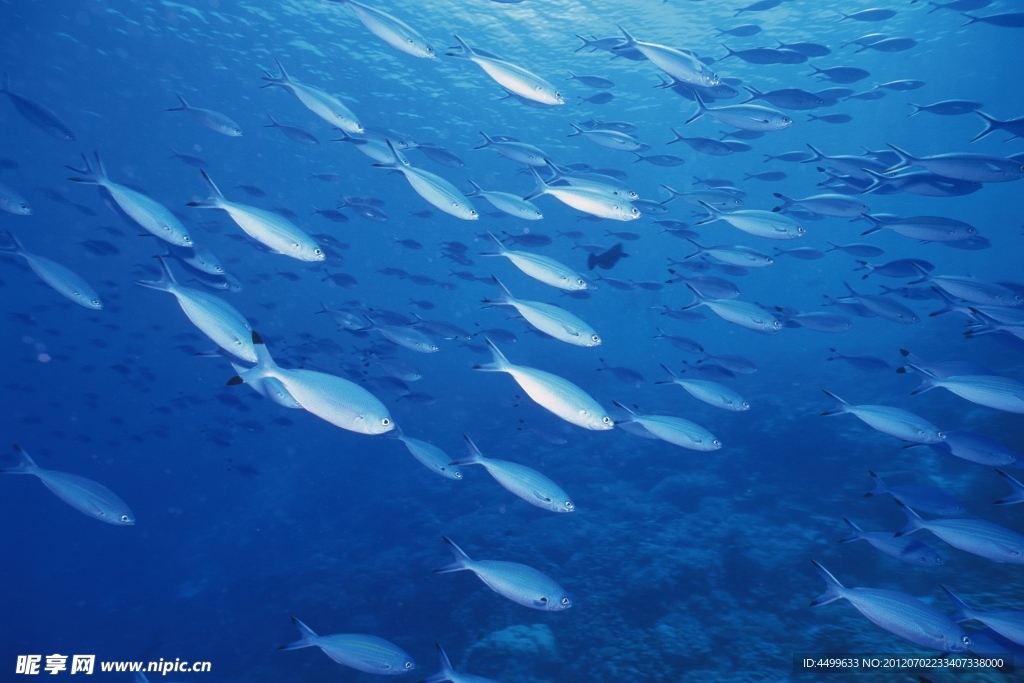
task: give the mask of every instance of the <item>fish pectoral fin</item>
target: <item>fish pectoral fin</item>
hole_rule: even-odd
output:
[[[535,497],[544,502],[550,503],[552,500],[551,498],[535,490],[531,492]]]

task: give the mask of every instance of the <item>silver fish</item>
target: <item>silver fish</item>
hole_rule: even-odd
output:
[[[875,487],[870,491],[865,493],[864,497],[870,497],[888,494],[912,508],[943,516],[953,516],[963,514],[965,510],[961,502],[951,495],[939,489],[931,487],[915,485],[888,485],[874,472],[869,469],[869,474],[872,478]]]
[[[4,183],[0,183],[0,210],[16,215],[32,215],[32,208],[26,199],[15,190]]]
[[[982,519],[942,519],[924,520],[913,510],[897,499],[897,503],[907,516],[909,523],[895,535],[900,536],[909,534],[921,529],[929,531],[950,545],[963,551],[1000,563],[1024,564],[1024,536],[1004,527]]]
[[[500,295],[497,299],[484,300],[484,304],[512,306],[531,325],[542,332],[560,341],[581,347],[593,347],[601,345],[601,339],[587,323],[562,308],[549,304],[516,298],[509,291],[496,277],[492,276],[492,280],[499,287]]]
[[[973,403],[1008,412],[1024,414],[1024,384],[1014,379],[993,375],[965,375],[946,377],[939,377],[922,368],[912,365],[908,366],[924,375],[924,382],[911,393],[915,395],[936,388],[943,388]]]
[[[481,256],[503,256],[511,261],[513,265],[521,270],[535,280],[567,292],[576,292],[587,289],[587,282],[580,273],[548,256],[509,249],[497,238],[492,233],[487,232],[488,236],[495,242],[495,251],[482,253]]]
[[[373,319],[364,313],[364,318],[370,322],[371,328],[377,331],[388,340],[407,349],[421,353],[434,353],[440,350],[424,333],[410,327],[379,324]]]
[[[524,198],[528,201],[544,194],[550,195],[567,205],[584,212],[599,217],[622,221],[638,220],[641,216],[640,210],[625,198],[615,194],[584,187],[552,185],[544,181],[531,165],[530,169],[534,177],[536,190]]]
[[[892,532],[866,532],[844,516],[843,521],[852,528],[853,533],[838,542],[843,543],[848,543],[860,540],[864,540],[883,553],[905,562],[922,566],[939,566],[944,564],[944,560],[933,548],[922,542],[906,537],[894,537]]]
[[[874,429],[897,438],[921,444],[932,444],[942,442],[946,436],[929,422],[908,411],[893,407],[877,405],[852,405],[827,390],[823,390],[825,394],[837,401],[839,405],[834,409],[823,412],[823,416],[851,414],[857,417]]]
[[[887,145],[900,156],[900,163],[887,169],[887,173],[911,166],[917,166],[942,176],[959,180],[984,183],[1013,181],[1024,178],[1024,163],[1018,160],[981,154],[963,153],[940,154],[927,157],[916,157],[891,144]]]
[[[719,85],[719,77],[711,71],[690,52],[671,47],[645,41],[639,41],[630,34],[620,24],[619,29],[625,38],[625,42],[613,48],[613,53],[621,53],[636,50],[663,71],[677,80],[690,85],[702,87],[713,87]]]
[[[563,588],[548,576],[529,566],[514,562],[487,560],[474,561],[447,537],[442,537],[455,557],[454,563],[433,571],[438,574],[460,571],[471,571],[493,591],[518,604],[535,609],[546,611],[561,611],[572,607],[572,601]]]
[[[405,651],[388,641],[376,636],[364,634],[336,634],[320,636],[298,619],[292,616],[293,622],[299,630],[302,637],[299,641],[280,646],[277,650],[292,650],[310,647],[318,647],[331,659],[336,662],[363,672],[381,675],[400,675],[415,669],[415,662]]]
[[[966,652],[972,650],[972,641],[966,632],[944,613],[914,597],[895,591],[862,587],[846,588],[819,563],[812,563],[826,582],[826,591],[810,603],[812,607],[826,604],[845,598],[864,616],[883,629],[919,645],[942,652]]]
[[[689,238],[686,240],[697,247],[698,251],[685,257],[688,259],[704,253],[725,264],[745,267],[766,267],[774,264],[774,259],[760,251],[740,245],[719,245],[706,247]]]
[[[492,148],[504,157],[527,166],[537,166],[541,167],[546,165],[548,156],[544,151],[532,145],[515,140],[497,139],[492,138],[482,131],[478,131],[485,138],[483,143],[473,148],[477,149]]]
[[[531,399],[557,416],[566,421],[588,429],[601,431],[613,429],[614,425],[611,419],[594,399],[576,385],[559,376],[533,368],[511,364],[495,345],[485,337],[486,342],[492,353],[493,361],[487,364],[474,366],[475,369],[487,372],[502,372],[510,374]]]
[[[390,435],[402,441],[413,457],[430,470],[435,472],[448,479],[459,480],[463,479],[463,474],[459,467],[452,463],[452,458],[439,448],[427,442],[406,436],[397,425]]]
[[[397,170],[401,172],[412,187],[423,199],[442,211],[463,220],[477,220],[480,216],[466,196],[447,180],[433,173],[413,167],[405,156],[395,148],[389,139],[387,143],[395,161],[389,164],[375,164],[375,166]]]
[[[142,193],[110,181],[98,152],[94,152],[96,167],[92,166],[87,158],[83,155],[84,169],[68,168],[82,176],[69,178],[73,182],[98,185],[104,188],[121,210],[148,232],[174,245],[185,247],[192,247],[192,240],[185,228],[174,214],[165,207]]]
[[[995,306],[1019,306],[1024,305],[1024,295],[1002,285],[991,283],[971,277],[959,276],[946,276],[934,275],[916,264],[914,266],[921,277],[909,284],[917,284],[925,282],[931,283],[951,296],[977,304]]]
[[[158,257],[162,276],[159,281],[135,281],[141,286],[170,293],[176,298],[180,307],[192,323],[204,334],[223,349],[243,360],[253,363],[257,363],[257,355],[251,341],[252,329],[245,317],[231,305],[219,298],[201,290],[181,286],[174,277],[163,258]]]
[[[214,131],[230,137],[241,137],[242,133],[240,126],[227,116],[213,110],[191,107],[180,93],[174,93],[180,102],[180,106],[165,109],[172,112],[179,111],[186,112],[202,125]]]
[[[334,425],[350,431],[373,435],[385,433],[394,428],[394,423],[386,407],[374,396],[358,385],[339,377],[311,370],[282,368],[275,363],[266,348],[261,337],[253,331],[252,340],[258,360],[257,366],[228,380],[229,386],[271,377],[279,380],[287,392],[307,411]]]
[[[709,213],[708,217],[694,224],[701,225],[721,220],[746,233],[770,239],[785,240],[803,237],[806,233],[805,229],[789,216],[774,212],[761,210],[740,210],[724,212],[709,204],[702,201],[700,203]]]
[[[308,234],[277,213],[227,200],[214,183],[205,170],[201,171],[211,195],[208,200],[188,202],[188,207],[204,209],[223,209],[241,229],[253,238],[276,253],[292,257],[298,260],[310,262],[323,261],[325,257],[324,252]]]
[[[441,646],[435,643],[438,652],[440,663],[440,672],[424,679],[422,683],[441,683],[445,682],[456,683],[500,683],[495,680],[471,674],[462,673],[455,670]]]
[[[510,215],[527,220],[539,220],[543,218],[542,212],[533,204],[514,194],[497,191],[485,191],[473,181],[469,181],[474,193],[466,195],[467,198],[482,197],[499,210]]]
[[[21,463],[0,471],[0,473],[35,475],[52,492],[59,498],[77,510],[97,520],[116,525],[135,525],[135,518],[132,512],[120,498],[106,487],[92,480],[76,475],[42,468],[37,465],[27,452],[15,445],[14,449],[22,455]]]
[[[599,145],[606,148],[621,151],[634,151],[639,150],[644,145],[630,135],[618,131],[597,129],[584,129],[575,124],[570,124],[575,132],[569,135],[569,137],[582,136]]]
[[[849,217],[853,218],[870,212],[870,207],[858,199],[844,195],[830,193],[815,195],[799,199],[794,199],[780,193],[773,194],[784,203],[773,211],[784,211],[792,207],[799,207],[820,215],[835,217]]]
[[[779,131],[789,127],[793,124],[793,120],[788,116],[777,110],[758,105],[749,104],[727,105],[719,107],[707,107],[698,93],[694,92],[694,98],[698,106],[698,111],[684,123],[688,124],[705,115],[711,116],[726,125],[743,130],[763,132]]]
[[[380,10],[351,0],[331,0],[349,6],[364,25],[374,34],[393,47],[410,55],[421,58],[432,58],[436,57],[435,51],[419,33],[404,22],[391,15]]]
[[[21,243],[11,232],[6,233],[13,244],[13,248],[7,248],[0,251],[23,258],[35,274],[48,285],[66,298],[83,307],[95,310],[101,310],[103,305],[98,295],[92,287],[80,276],[64,266],[49,259],[26,251]]]
[[[749,404],[736,392],[725,386],[713,381],[684,378],[678,376],[663,363],[661,367],[670,375],[670,380],[655,382],[659,384],[676,384],[680,386],[695,398],[712,406],[731,411],[744,411],[749,410]]]
[[[277,86],[286,90],[292,94],[308,109],[332,126],[336,126],[345,132],[351,134],[362,134],[365,130],[351,110],[336,97],[331,95],[319,88],[299,81],[289,77],[279,60],[275,60],[280,72],[277,76],[265,71],[265,83],[263,87]]]
[[[447,55],[469,60],[475,63],[489,76],[506,90],[527,100],[546,105],[564,105],[563,97],[554,86],[542,78],[519,66],[474,50],[457,35],[454,35],[461,49],[459,52],[448,52]]]
[[[706,306],[724,320],[748,329],[765,334],[774,334],[782,329],[782,323],[771,314],[755,304],[734,299],[730,300],[707,298],[691,285],[687,284],[695,298],[695,302],[683,307],[683,311],[699,306]]]
[[[452,466],[481,465],[505,489],[529,503],[538,507],[555,512],[565,513],[574,512],[575,506],[564,490],[550,479],[533,469],[517,463],[498,459],[485,457],[471,439],[463,433],[469,450],[469,457],[452,462]]]
[[[974,621],[980,622],[997,633],[1019,645],[1024,645],[1024,612],[1004,610],[980,611],[970,607],[944,586],[940,586],[953,604],[956,610],[952,618],[955,622]]]
[[[614,404],[627,413],[627,419],[621,423],[624,427],[628,424],[638,425],[641,430],[626,429],[635,435],[659,439],[678,446],[692,450],[703,451],[711,451],[721,449],[722,442],[706,429],[685,419],[671,416],[644,414],[637,413],[615,400]]]

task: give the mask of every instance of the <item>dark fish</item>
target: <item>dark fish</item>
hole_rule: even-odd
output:
[[[990,116],[979,110],[974,112],[985,121],[986,125],[985,129],[969,141],[974,142],[997,130],[1004,130],[1012,134],[1011,136],[1004,141],[1008,141],[1024,137],[1024,116],[1019,117],[1007,120],[1000,120]],[[1009,158],[1015,158],[1021,155],[1017,155]]]
[[[637,233],[625,231],[616,231],[606,230],[604,235],[615,237],[622,240],[633,241],[640,239],[641,235]]]
[[[56,114],[43,105],[29,98],[14,92],[10,89],[10,78],[5,72],[0,93],[8,96],[18,113],[27,121],[41,130],[52,136],[62,140],[71,141],[75,140],[75,136]]]
[[[268,114],[271,123],[263,127],[277,128],[283,134],[288,138],[299,143],[313,145],[319,144],[319,140],[311,133],[301,128],[295,126],[280,124],[273,117]]]
[[[208,162],[202,158],[197,156],[185,154],[181,154],[177,152],[171,147],[172,155],[168,158],[177,159],[188,165],[198,168],[209,166]]]
[[[742,86],[751,95],[746,102],[761,100],[780,108],[794,110],[806,110],[821,107],[826,101],[816,94],[797,88],[788,88],[775,90],[768,92],[762,92],[750,86]]]
[[[980,102],[961,100],[948,100],[926,105],[909,104],[915,109],[909,116],[913,116],[923,111],[939,115],[952,116],[968,114],[977,111],[984,105]]]
[[[422,249],[423,245],[419,242],[415,240],[411,239],[402,239],[394,238],[394,242],[406,248],[413,250],[417,250]]]
[[[750,64],[764,65],[775,64],[792,64],[805,62],[808,58],[800,53],[792,50],[769,48],[754,48],[735,51],[724,44],[722,46],[727,50],[727,54],[721,61],[730,57],[736,57]]]
[[[16,160],[5,158],[0,158],[0,170],[13,170],[19,168],[20,164]]]
[[[844,66],[821,69],[811,64],[813,71],[811,75],[817,75],[823,77],[818,80],[828,80],[836,83],[847,84],[861,80],[870,76],[868,71],[855,67]]]
[[[509,240],[519,245],[529,247],[543,247],[551,244],[552,240],[549,236],[539,233],[526,232],[519,234],[511,234],[502,230],[502,234]]]
[[[827,47],[819,44],[806,42],[786,44],[779,41],[779,48],[797,52],[809,58],[816,57],[822,57],[831,54],[831,50]]]
[[[664,167],[672,167],[680,165],[684,163],[684,159],[673,155],[663,154],[651,155],[645,156],[635,152],[637,158],[634,163],[645,161],[651,164]]]
[[[970,20],[962,25],[964,26],[979,22],[986,23],[1000,27],[1013,28],[1024,28],[1024,12],[1018,12],[1014,13],[1005,13],[983,16],[977,16],[964,13],[964,16]]]
[[[859,11],[852,14],[847,14],[839,12],[842,16],[838,21],[839,22],[849,19],[858,21],[871,22],[880,21],[894,17],[897,13],[895,10],[874,8]]]
[[[339,223],[343,223],[349,220],[346,215],[334,209],[325,209],[323,210],[313,207],[312,215],[319,215],[333,222]]]
[[[672,130],[675,138],[666,144],[673,144],[677,142],[683,142],[696,151],[705,154],[716,156],[725,156],[731,154],[735,151],[731,146],[721,141],[703,137],[687,137],[681,136],[673,127]]]
[[[614,87],[614,82],[606,78],[589,75],[578,76],[571,72],[570,71],[569,80],[575,80],[589,87],[600,89],[608,89]]]
[[[619,259],[630,256],[626,252],[625,254],[622,243],[618,243],[609,249],[599,254],[589,253],[587,259],[588,269],[592,271],[595,266],[605,270],[608,270],[615,266]]]
[[[668,208],[663,205],[662,203],[650,200],[638,199],[634,199],[632,202],[633,206],[639,210],[642,214],[651,216],[656,215],[663,215],[668,213]]]
[[[633,289],[634,287],[633,283],[626,281],[613,278],[606,278],[602,276],[598,276],[596,279],[616,289],[623,291],[628,291]]]
[[[929,14],[941,9],[947,9],[959,12],[967,12],[988,7],[992,2],[992,0],[953,0],[950,2],[945,3],[927,2],[933,7],[928,12]]]
[[[387,214],[372,204],[361,202],[355,198],[347,198],[343,197],[341,203],[337,204],[337,208],[349,208],[361,217],[377,222],[385,222],[389,220]]]
[[[756,12],[765,11],[776,7],[781,4],[783,0],[759,0],[745,7],[735,10],[735,16],[739,16],[741,13],[748,12]]]
[[[275,207],[271,209],[271,211],[286,218],[292,219],[297,218],[296,212],[286,207]]]
[[[852,95],[845,99],[855,99],[863,101],[873,101],[884,98],[887,94],[884,90],[873,89],[865,92]]]
[[[753,174],[745,173],[745,180],[749,180],[753,179],[772,182],[783,180],[788,177],[786,173],[779,171],[769,171]]]
[[[358,286],[358,281],[353,276],[343,273],[338,273],[334,274],[331,274],[323,278],[322,281],[329,281],[337,286],[345,288],[352,288]]]
[[[596,105],[606,104],[614,99],[614,94],[609,92],[600,92],[585,98],[581,96],[578,98],[581,100],[580,105],[584,102]]]
[[[853,53],[855,54],[870,49],[881,52],[890,53],[900,52],[911,49],[917,45],[917,41],[909,38],[885,38],[862,46]]]
[[[808,152],[798,151],[791,152],[787,152],[779,155],[765,155],[765,162],[777,160],[796,163],[808,161],[814,158],[814,154]]]
[[[808,121],[821,121],[832,124],[838,124],[847,123],[853,120],[853,117],[847,114],[829,114],[820,116],[811,114],[808,119]]]
[[[626,367],[615,367],[609,366],[603,358],[598,358],[602,365],[597,371],[609,371],[617,379],[622,382],[633,386],[638,389],[645,384],[645,378],[638,372]]]
[[[825,253],[817,249],[806,247],[799,247],[788,249],[776,248],[776,256],[781,255],[787,255],[802,260],[816,260],[824,257]]]
[[[829,348],[833,355],[827,358],[827,361],[842,360],[861,370],[870,371],[885,371],[890,369],[890,365],[884,360],[873,356],[863,355],[851,355],[840,353],[834,348]]]
[[[726,145],[735,152],[742,152],[750,150],[754,148],[748,143],[739,140],[723,139],[721,142]]]
[[[920,272],[918,268],[930,271],[934,270],[934,264],[921,259],[900,259],[877,265],[862,261],[857,261],[861,266],[854,271],[869,270],[861,279],[865,279],[874,273],[887,277],[904,279],[918,276]]]
[[[98,256],[117,255],[121,253],[117,247],[111,243],[104,240],[91,239],[79,243],[90,252]]]
[[[255,197],[261,198],[266,197],[266,192],[260,188],[256,186],[252,185],[238,185],[237,188],[242,189],[249,195]]]
[[[746,24],[730,29],[715,29],[719,31],[716,37],[724,35],[729,35],[737,37],[747,37],[755,35],[761,32],[761,27],[755,24]]]
[[[422,143],[416,146],[427,158],[441,165],[452,168],[459,168],[464,167],[464,162],[458,156],[446,149],[439,146]]]

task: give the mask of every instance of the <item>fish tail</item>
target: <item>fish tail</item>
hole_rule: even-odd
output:
[[[708,211],[708,216],[693,224],[695,225],[703,225],[715,221],[723,212],[710,204],[698,199],[699,204]]]
[[[894,166],[885,170],[889,172],[901,169],[911,165],[915,158],[907,152],[890,143],[886,143],[888,147],[892,149],[900,158],[900,162]]]
[[[721,59],[723,60],[729,57],[735,56],[736,52],[732,50],[729,46],[723,43],[721,43],[722,47],[724,47],[727,51],[727,55]]]
[[[852,534],[839,540],[839,543],[847,543],[865,539],[863,530],[846,517],[842,519],[852,530]]]
[[[448,565],[434,570],[435,573],[446,573],[470,569],[470,565],[472,561],[452,540],[443,535],[443,541],[447,544],[455,557],[455,561]]]
[[[933,8],[928,10],[926,13],[929,14],[933,13],[938,10],[942,8],[942,6],[934,2],[927,2],[927,5],[929,5]]]
[[[982,18],[966,13],[962,13],[962,17],[963,16],[970,20],[960,26],[966,26],[977,22]]]
[[[625,29],[621,25],[617,24],[617,27],[623,35],[628,45],[632,45],[637,42],[635,38]],[[617,46],[616,50],[617,48],[625,46]]]
[[[488,236],[494,241],[495,245],[495,249],[491,251],[481,252],[480,255],[500,255],[505,254],[507,250],[502,242],[491,232],[487,232]]]
[[[810,143],[806,143],[806,145],[812,152],[815,156],[811,159],[806,160],[801,163],[809,163],[819,161],[826,158],[825,155],[812,145]]]
[[[529,201],[543,195],[547,191],[548,185],[539,174],[534,166],[530,166],[530,172],[532,173],[535,183],[535,190],[524,197],[524,201]],[[553,166],[550,161],[545,160],[549,166]]]
[[[688,282],[686,282],[686,287],[693,293],[695,300],[691,303],[680,308],[680,310],[688,310],[696,307],[704,303],[706,299],[699,291]]]
[[[844,598],[845,589],[842,585],[830,572],[817,562],[812,560],[812,563],[826,583],[826,591],[809,603],[812,607],[826,604]]]
[[[271,122],[270,124],[263,126],[266,127],[279,127],[279,123],[275,120],[273,116],[268,113],[267,115],[268,117]],[[343,135],[348,136],[342,131]]]
[[[224,199],[223,195],[205,170],[201,168],[201,173],[210,193],[210,197],[206,200],[190,202],[187,205],[193,208],[201,208],[205,209],[220,208]]]
[[[922,524],[923,520],[916,512],[900,500],[898,498],[894,498],[895,503],[901,508],[907,517],[908,521],[906,525],[900,530],[893,535],[896,537],[901,537],[912,533],[920,529],[924,528]]]
[[[277,650],[291,650],[314,646],[316,644],[316,640],[319,636],[315,632],[302,622],[293,616],[292,621],[299,630],[302,637],[299,640],[289,644],[279,646]]]
[[[468,182],[474,190],[472,192],[465,195],[468,198],[478,197],[482,196],[482,188],[472,180],[469,180]]]
[[[178,284],[162,255],[154,257],[158,260],[161,271],[161,279],[157,281],[149,281],[137,280],[136,283],[144,287],[165,291],[169,291],[172,287]]]
[[[187,111],[190,107],[186,101],[180,93],[175,92],[174,94],[180,102],[180,106],[166,109],[165,111]]]
[[[865,493],[863,497],[870,497],[882,495],[889,492],[889,488],[881,478],[873,471],[869,469],[869,474],[873,480],[874,488],[870,491]]]
[[[492,354],[492,362],[486,364],[474,366],[474,369],[487,372],[506,372],[511,365],[508,360],[491,340],[485,337],[485,341]]]
[[[256,366],[244,372],[234,376],[228,380],[227,384],[231,386],[248,382],[270,376],[276,365],[265,345],[264,341],[256,331],[252,331],[252,340],[257,359]]]
[[[684,138],[674,128],[670,128],[671,132],[674,134],[675,138],[667,143],[665,144],[673,144],[677,142],[683,141]]]
[[[578,136],[582,135],[584,131],[576,124],[570,122],[570,126],[574,129],[574,132],[568,135],[567,137],[571,137]]]
[[[981,117],[985,121],[986,125],[984,130],[969,141],[972,143],[985,137],[991,133],[1002,127],[1003,122],[977,109],[974,113]]]
[[[438,654],[441,671],[437,674],[425,680],[424,683],[432,683],[442,681],[450,681],[454,679],[455,670],[452,666],[448,657],[439,643],[435,643]]]
[[[68,178],[73,182],[102,185],[106,180],[107,176],[105,169],[98,152],[94,151],[95,166],[91,163],[86,155],[82,154],[84,168],[80,169],[70,166],[65,166],[70,170],[81,176]]]
[[[35,474],[40,469],[32,458],[17,444],[13,445],[14,450],[20,454],[21,460],[16,464],[9,467],[0,468],[0,473],[13,474]]]
[[[772,212],[778,212],[787,209],[795,203],[793,199],[781,193],[776,192],[772,194],[775,198],[780,199],[783,203],[779,206],[773,209]]]
[[[484,457],[478,448],[468,435],[464,433],[463,436],[466,442],[469,453],[467,457],[453,461],[450,465],[457,466],[466,465],[483,464]]]
[[[670,368],[663,364],[660,364],[661,366],[669,376],[672,379],[668,380],[661,381],[655,382],[658,384],[670,384],[675,383],[675,380],[679,377]]]
[[[940,583],[940,587],[952,603],[956,611],[950,617],[953,621],[957,623],[970,620],[974,618],[974,611],[965,603],[960,599],[949,589]]]
[[[623,404],[615,400],[612,400],[612,403],[626,412],[631,417],[636,415],[635,411],[632,410]]]
[[[749,92],[750,96],[746,101],[742,103],[747,103],[759,98],[763,93],[755,88],[751,86],[744,85],[743,88]]]
[[[492,275],[493,282],[498,286],[500,294],[499,298],[490,302],[490,303],[503,304],[510,304],[514,299],[513,295],[510,292],[496,276]]]
[[[694,99],[698,106],[698,111],[685,121],[685,124],[689,124],[704,115],[708,110],[699,94],[695,90],[693,93]]]
[[[687,237],[687,241],[694,245],[697,249],[697,251],[684,257],[684,260],[692,258],[699,255],[705,251],[705,248],[694,240]]]
[[[993,502],[997,505],[1006,505],[1024,502],[1024,484],[1000,469],[996,468],[996,472],[1007,481],[1013,490],[1011,495]]]
[[[482,149],[491,145],[494,143],[494,140],[481,130],[477,132],[485,139],[483,143],[473,148],[475,149]]]
[[[3,249],[3,252],[18,255],[23,255],[25,252],[24,248],[21,242],[11,231],[7,230],[6,233],[7,237],[13,245]]]
[[[453,34],[461,50],[460,52],[447,52],[446,55],[449,56],[467,59],[471,59],[475,54],[472,48],[460,37],[456,34]]]
[[[830,410],[821,413],[822,416],[828,416],[846,413],[848,404],[846,401],[829,391],[822,389],[825,394],[839,403],[838,406]]]
[[[929,371],[913,363],[908,363],[904,368],[913,370],[919,373],[923,376],[922,383],[917,388],[910,392],[910,395],[917,395],[935,388],[938,386],[934,381],[937,379],[935,375]]]

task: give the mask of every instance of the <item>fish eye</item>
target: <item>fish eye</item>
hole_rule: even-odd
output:
[[[750,408],[749,403],[744,401],[741,405],[744,410],[746,410]]]
[[[391,426],[391,422],[390,418],[386,417],[381,420],[381,425],[386,427]]]
[[[433,351],[437,351],[438,349],[438,347],[437,346],[432,344],[431,346],[430,344],[430,349]]]
[[[595,334],[591,336],[591,340],[595,343],[599,343],[601,341],[599,335]]]
[[[414,666],[413,662],[407,660],[404,664],[404,668],[407,670],[411,670]]]
[[[571,603],[568,597],[563,597],[561,600],[561,604],[567,606]]]
[[[712,443],[716,448],[721,447],[722,444],[721,444],[720,440],[716,439],[715,438],[712,442]]]
[[[776,320],[772,322],[772,327],[776,329],[780,329],[781,327],[781,323]]]
[[[461,471],[456,471],[458,472],[454,472],[453,475],[456,479],[460,479],[462,478],[462,474]]]
[[[635,207],[631,209],[631,214],[635,216],[640,214],[640,211]]]
[[[313,254],[318,256],[322,255],[323,251],[319,248],[315,248],[317,249],[314,249]]]
[[[801,234],[805,234],[805,229],[801,226],[797,228],[797,233],[803,235]]]
[[[946,439],[946,435],[943,432],[939,431],[941,432],[937,432],[937,437],[940,439],[944,440]]]
[[[98,299],[95,299],[91,300],[92,305],[97,306],[101,305],[100,304],[100,302]]]
[[[471,209],[469,213],[470,215],[475,217],[476,216],[478,215],[476,211],[473,209]]]
[[[968,647],[971,645],[971,639],[966,635],[961,638],[963,644]]]
[[[560,93],[560,92],[555,91],[554,95],[556,98],[560,98],[562,97]]]
[[[126,523],[131,521],[131,518],[127,515],[124,514],[120,516],[120,520],[122,523]]]
[[[568,510],[574,510],[574,504],[570,501],[566,501],[564,505],[564,507]]]
[[[602,417],[602,422],[605,424],[611,424],[612,422],[610,417],[606,416]]]
[[[577,280],[577,284],[582,287],[585,283],[585,281],[581,278]]]
[[[185,235],[182,239],[182,241],[186,244],[191,244],[192,242],[190,236]]]
[[[783,117],[782,121],[787,124],[792,123],[792,119],[791,119],[788,117]]]

